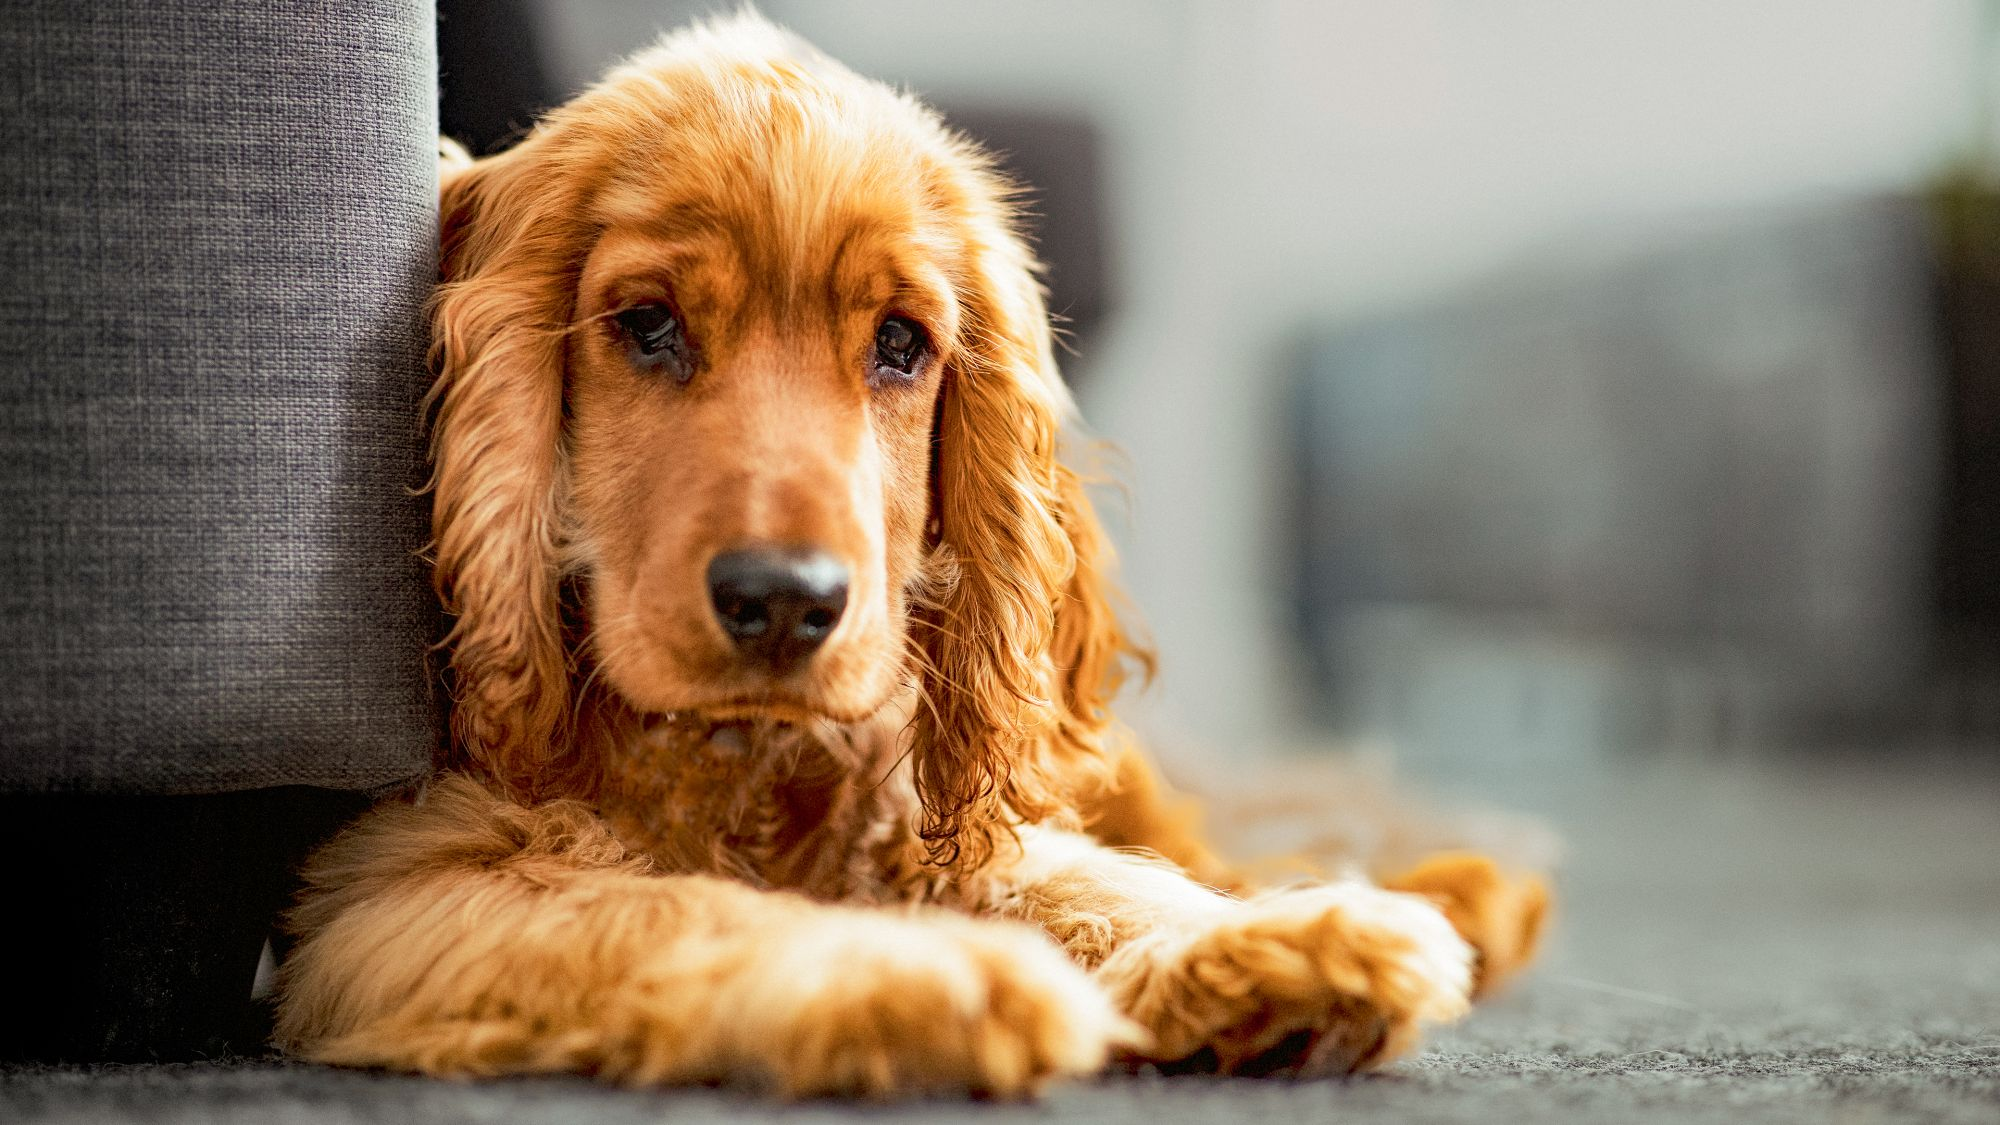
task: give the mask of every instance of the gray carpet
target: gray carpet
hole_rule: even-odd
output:
[[[2000,783],[1991,778],[1888,779],[1857,770],[1706,768],[1697,773],[1627,773],[1488,785],[1486,794],[1546,815],[1563,830],[1569,854],[1558,937],[1543,968],[1514,991],[1384,1074],[1348,1081],[1295,1082],[1126,1076],[1061,1088],[1036,1105],[920,1104],[858,1111],[902,1120],[1228,1122],[1304,1119],[1363,1122],[1586,1121],[1621,1122],[2000,1122]],[[622,1092],[564,1079],[458,1085],[259,1061],[196,1066],[17,1070],[0,1075],[0,1119],[22,1122],[623,1122],[853,1119],[857,1109],[825,1103],[785,1108],[726,1091]]]

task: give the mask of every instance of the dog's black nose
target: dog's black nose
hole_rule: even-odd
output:
[[[745,658],[777,672],[787,671],[811,655],[834,629],[846,605],[849,580],[847,567],[823,550],[754,548],[720,554],[710,564],[706,574],[713,607],[722,628]]]

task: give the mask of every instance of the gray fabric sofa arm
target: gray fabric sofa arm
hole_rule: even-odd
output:
[[[0,155],[0,684],[0,792],[201,793],[283,785],[367,788],[407,778],[427,764],[441,730],[425,658],[437,621],[418,551],[426,538],[419,404],[424,385],[422,304],[435,274],[435,71],[431,4],[409,0],[326,7],[239,0],[14,0],[0,38],[0,101],[11,137]]]

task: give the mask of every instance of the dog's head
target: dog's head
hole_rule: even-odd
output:
[[[1061,803],[1063,778],[1092,760],[1128,647],[1100,591],[1100,535],[1078,479],[1057,460],[1057,431],[1069,408],[1031,255],[1016,231],[1008,187],[986,158],[913,100],[856,76],[753,18],[675,36],[549,117],[515,149],[446,173],[442,196],[443,282],[435,301],[435,545],[439,591],[453,614],[454,740],[467,761],[528,797],[573,753],[570,725],[580,666],[635,711],[855,723],[915,684],[914,763],[934,859],[978,858],[1008,815],[1039,816]]]

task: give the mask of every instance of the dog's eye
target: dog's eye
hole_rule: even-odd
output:
[[[656,303],[631,306],[616,314],[614,319],[630,343],[634,363],[643,369],[664,371],[684,382],[692,373],[692,358],[683,323],[669,306]]]
[[[674,346],[680,330],[679,320],[666,306],[655,304],[634,306],[617,314],[617,321],[644,354],[654,354]]]
[[[927,337],[922,327],[906,317],[892,316],[883,321],[876,334],[874,361],[877,374],[896,380],[906,380],[915,374],[926,353]]]

